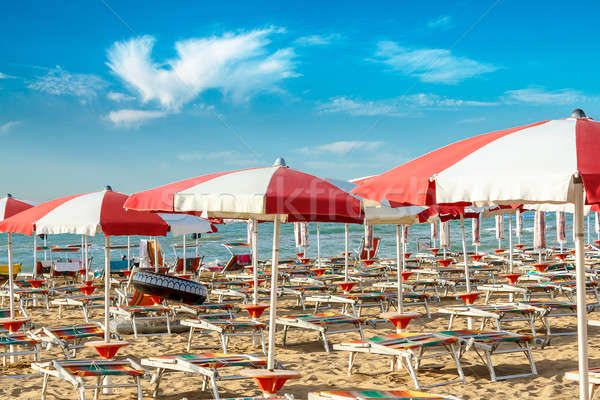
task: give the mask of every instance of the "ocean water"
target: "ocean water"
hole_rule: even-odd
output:
[[[198,254],[205,257],[205,262],[225,262],[231,255],[222,243],[228,241],[245,241],[247,229],[245,222],[226,225],[218,225],[219,233],[203,235],[199,242]],[[321,257],[338,256],[344,249],[344,224],[320,223]],[[33,263],[33,237],[13,233],[13,262],[22,264],[25,271],[31,271]],[[395,257],[395,227],[388,225],[374,226],[374,236],[382,238],[378,257]],[[481,240],[480,251],[486,252],[499,247],[495,234],[495,221],[493,217],[482,220],[480,236]],[[280,243],[280,258],[294,257],[295,249],[293,224],[281,224]],[[270,258],[272,246],[272,223],[260,223],[258,230],[258,249],[260,258]],[[423,224],[409,227],[408,252],[417,252],[417,243],[428,243],[430,236],[430,224]],[[102,235],[87,238],[91,246],[88,255],[93,257],[91,268],[96,269],[103,266],[104,255],[103,251],[104,239]],[[555,219],[554,213],[546,213],[546,239],[548,248],[559,248],[556,238]],[[358,249],[364,234],[364,226],[349,224],[349,247],[353,252]],[[533,213],[524,213],[523,218],[523,232],[521,243],[533,245]],[[53,235],[48,237],[47,244],[61,246],[81,243],[81,235]],[[175,260],[175,254],[171,245],[182,242],[182,237],[168,236],[158,238],[168,260]],[[451,249],[462,251],[460,221],[450,221]],[[310,223],[310,239],[307,255],[312,258],[317,256],[316,223]],[[7,264],[7,234],[0,234],[0,264]],[[573,247],[572,218],[567,213],[567,247]],[[586,241],[598,239],[593,227],[593,218],[588,219],[592,225],[587,229],[588,217],[586,220]],[[465,224],[468,251],[474,250],[471,240],[471,220],[466,219]],[[55,253],[51,257],[80,258],[79,253]],[[126,255],[126,250],[111,250],[111,259],[118,259]],[[127,244],[127,237],[113,236],[110,244]],[[508,216],[505,216],[505,238],[501,243],[505,249],[508,245]],[[51,254],[39,251],[37,260],[43,260],[45,256],[50,260]],[[197,251],[193,248],[188,248],[187,255],[192,258]],[[133,244],[146,237],[130,236]],[[139,250],[135,248],[131,250],[131,256],[138,256]],[[513,233],[513,242],[517,244],[517,238]],[[182,250],[178,248],[178,255],[182,256]],[[38,246],[44,242],[38,238]],[[513,230],[516,222],[513,217]],[[193,242],[188,236],[188,243]]]

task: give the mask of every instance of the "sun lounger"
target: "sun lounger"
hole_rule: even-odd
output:
[[[589,387],[590,385],[589,396],[588,400],[593,400],[594,396],[598,393],[600,386],[600,368],[589,368],[588,371]],[[572,371],[565,373],[565,379],[574,381],[579,382],[579,371]]]
[[[76,325],[51,328],[43,327],[32,332],[32,336],[48,346],[57,346],[62,349],[67,359],[76,356],[76,349],[84,347],[83,342],[89,338],[104,338],[104,330],[97,324],[85,324],[83,325]]]
[[[302,310],[305,310],[305,299],[308,293],[324,293],[328,292],[331,288],[330,286],[321,284],[317,284],[313,285],[291,285],[283,286],[279,288],[279,296],[288,295],[294,296],[297,298],[297,302],[296,306],[301,306]]]
[[[169,306],[177,313],[193,314],[195,318],[234,318],[234,313],[239,309],[237,305],[233,303],[205,303],[200,305],[174,304]]]
[[[227,354],[227,349],[229,337],[238,336],[250,336],[260,341],[263,353],[266,354],[264,335],[264,330],[267,325],[262,322],[248,319],[238,318],[225,319],[211,318],[206,318],[202,319],[187,319],[181,321],[181,325],[190,327],[187,346],[187,351],[190,352],[192,337],[195,329],[199,329],[208,332],[214,332],[219,334],[221,341],[223,352]]]
[[[147,306],[143,306],[126,306],[110,307],[110,313],[116,316],[124,317],[130,321],[135,338],[142,336],[153,336],[158,335],[171,334],[170,320],[169,319],[170,308],[162,305]],[[144,320],[148,320],[165,321],[167,330],[168,332],[139,334],[137,328],[136,321],[141,321]]]
[[[502,330],[502,324],[508,322],[514,322],[523,321],[527,322],[534,337],[536,336],[535,321],[535,316],[536,310],[532,307],[516,303],[498,303],[496,304],[486,305],[452,306],[438,309],[438,312],[450,315],[448,330],[452,330],[453,323],[457,317],[464,317],[481,318],[481,323],[480,330],[484,330],[486,323],[491,321],[495,324],[494,328],[499,331]]]
[[[283,345],[286,345],[287,332],[290,327],[316,331],[323,340],[325,351],[329,353],[330,349],[326,334],[332,334],[350,332],[359,332],[361,339],[365,340],[362,328],[364,320],[353,316],[328,312],[329,313],[300,315],[294,316],[283,316],[276,319],[276,324],[283,326]],[[352,325],[351,328],[332,329],[340,325]]]
[[[347,308],[350,307],[353,315],[357,316],[357,317],[361,315],[362,308],[369,307],[377,307],[381,312],[385,312],[385,307],[386,295],[379,293],[355,293],[335,295],[322,294],[307,296],[304,302],[315,303],[314,313],[317,313],[321,304],[338,304],[342,306],[341,313],[344,314],[347,312]]]
[[[77,295],[60,298],[52,300],[51,304],[58,307],[58,318],[61,319],[63,307],[72,307],[81,308],[86,323],[88,322],[93,308],[102,308],[104,304],[105,295],[94,295],[88,296],[81,294],[82,295]]]
[[[137,387],[137,399],[142,400],[142,393],[140,379],[146,372],[141,365],[130,359],[117,361],[109,360],[75,360],[42,362],[32,363],[31,368],[44,374],[41,395],[41,399],[45,400],[47,387],[50,376],[65,380],[73,385],[79,392],[79,396],[81,400],[85,400],[85,389],[94,389],[94,398],[98,398],[98,394],[101,389],[129,387]],[[134,379],[134,383],[113,383],[114,377],[126,377]],[[96,378],[91,382],[86,384],[85,378]],[[104,378],[110,376],[112,380],[104,380]]]
[[[248,303],[252,297],[254,289],[252,288],[241,288],[239,289],[216,289],[212,290],[210,294],[214,296],[215,294],[217,297],[217,302],[223,302],[225,298],[229,298],[240,299],[244,303]],[[264,298],[268,298],[270,294],[270,290],[263,288],[258,288],[258,292],[259,296],[263,296]]]
[[[392,356],[392,371],[396,365],[398,369],[402,366],[406,369],[413,380],[415,387],[418,389],[466,381],[460,363],[459,354],[460,346],[458,338],[438,333],[398,333],[389,335],[371,338],[361,341],[352,341],[333,345],[334,350],[350,351],[348,372],[350,376],[357,352],[388,356]],[[420,385],[417,375],[421,360],[429,358],[449,358],[453,360],[457,370],[458,379],[447,381],[425,386]],[[425,353],[432,350],[434,353]]]
[[[177,371],[195,374],[202,376],[202,391],[206,390],[207,383],[210,382],[214,399],[220,399],[219,395],[217,383],[219,381],[239,379],[249,379],[240,375],[221,375],[222,369],[233,367],[245,367],[260,368],[266,366],[266,361],[250,355],[242,354],[204,353],[198,354],[167,356],[145,358],[140,361],[142,365],[148,367],[156,368],[156,373],[153,377],[154,388],[153,395],[154,397],[158,396],[161,379],[165,372],[170,371]]]
[[[334,390],[330,391],[310,392],[308,394],[308,400],[433,400],[437,399],[456,400],[461,400],[458,398],[453,396],[428,393],[411,390],[388,390],[366,389],[368,390],[346,391]]]
[[[18,332],[20,333],[10,333],[0,334],[0,357],[2,357],[2,365],[6,367],[6,360],[8,356],[12,361],[15,356],[22,356],[31,354],[34,356],[34,360],[37,361],[40,359],[40,355],[41,341],[36,339],[25,333]],[[17,349],[21,347],[21,351]],[[6,374],[1,376],[6,377]]]
[[[503,331],[457,330],[459,331],[443,331],[439,333],[459,338],[461,345],[460,357],[469,349],[474,351],[488,369],[490,374],[490,379],[494,382],[500,380],[537,375],[537,370],[532,355],[530,344],[534,337],[530,335],[524,335]],[[492,360],[492,355],[502,355],[510,353],[520,353],[524,354],[528,361],[531,372],[501,376],[497,375]]]

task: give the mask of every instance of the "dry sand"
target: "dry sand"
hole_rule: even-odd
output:
[[[405,371],[389,372],[389,358],[361,353],[357,357],[354,374],[348,377],[346,372],[348,352],[334,351],[327,354],[313,332],[291,330],[288,336],[288,347],[277,346],[277,359],[288,369],[302,372],[303,378],[289,381],[283,390],[300,399],[307,399],[307,392],[332,389],[403,389],[412,387],[412,382]],[[572,399],[577,397],[577,383],[564,379],[564,372],[577,369],[577,349],[575,336],[554,337],[551,345],[543,349],[536,347],[533,352],[539,375],[535,377],[520,378],[491,383],[487,368],[480,363],[473,352],[468,352],[462,361],[467,384],[458,383],[429,389],[433,392],[451,394],[464,399],[494,399],[498,398],[545,399]],[[131,336],[123,337],[132,344],[121,350],[118,356],[138,359],[143,357],[185,353],[187,333],[146,337],[135,339]],[[210,391],[201,391],[201,381],[200,377],[177,372],[165,375],[162,382],[160,399],[205,399],[212,398]],[[40,376],[21,379],[0,379],[0,399],[40,399],[42,380]],[[81,311],[67,311],[61,320],[57,320],[57,310],[36,310],[31,313],[36,326],[55,326],[82,322]],[[219,382],[221,397],[238,397],[261,394],[252,379]],[[431,320],[420,318],[413,321],[409,327],[409,331],[424,332],[447,329],[448,319],[446,315],[434,313],[439,304],[433,304]],[[528,368],[523,354],[496,356],[495,363],[500,374],[515,373]],[[75,399],[79,394],[65,381],[51,378],[49,384],[48,399]],[[216,352],[220,351],[218,338],[213,335],[205,336],[195,335],[192,352]],[[446,368],[439,370],[422,371],[419,376],[423,385],[451,379],[455,374],[455,369]],[[257,353],[261,349],[251,344],[250,338],[231,338],[230,352]],[[589,346],[591,366],[600,365],[600,344],[593,339],[600,331],[591,326]],[[552,318],[555,328],[574,330],[575,326],[575,317]],[[367,328],[364,335],[369,336],[393,333],[392,324],[379,323],[377,329]],[[105,399],[135,399],[134,389],[117,389],[114,395],[102,395]],[[291,299],[281,300],[280,314],[300,313]],[[331,335],[330,343],[359,338],[358,333]],[[42,351],[42,359],[62,358],[62,353],[55,348],[50,351]],[[31,370],[26,366],[4,369],[3,374],[26,373]],[[142,382],[144,398],[151,398],[151,386],[148,380]],[[524,322],[518,322],[506,327],[514,331],[526,332]],[[77,358],[96,356],[91,349],[80,349]],[[316,341],[306,344],[293,344],[310,340]],[[414,307],[414,311],[422,311],[421,307]],[[99,309],[94,317],[101,317]],[[87,396],[92,399],[92,392],[88,391]],[[461,321],[454,329],[461,328]],[[279,332],[277,341],[282,342]],[[373,311],[367,308],[367,315]],[[268,312],[262,318],[268,318]]]

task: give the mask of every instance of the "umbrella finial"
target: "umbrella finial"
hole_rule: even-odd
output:
[[[11,195],[13,194],[7,193],[6,197],[8,198],[12,198],[13,196]]]
[[[582,109],[578,108],[577,108],[573,110],[570,116],[572,118],[580,119],[581,118],[587,118],[587,117],[585,113]]]
[[[278,157],[273,165],[274,167],[279,166],[283,167],[287,167],[287,165],[284,158],[282,157]]]
[[[110,191],[112,191],[112,187],[110,185],[106,185],[105,190]]]

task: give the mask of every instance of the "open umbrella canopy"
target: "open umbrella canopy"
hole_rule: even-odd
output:
[[[195,233],[215,233],[219,231],[214,224],[207,220],[193,215],[183,214],[178,214],[158,213],[157,215],[166,222],[167,222],[170,227],[170,233],[174,236],[178,236]]]
[[[448,145],[388,171],[380,175],[364,180],[352,193],[378,201],[386,200],[405,204],[424,205],[440,203],[472,203],[478,205],[497,204],[548,203],[573,202],[573,176],[577,175],[582,178],[588,204],[600,202],[600,123],[584,117],[580,109],[575,117],[539,122],[514,128],[479,135]]]
[[[122,208],[128,196],[114,191],[109,188],[103,191],[74,195],[52,200],[33,207],[0,222],[0,232],[8,232],[32,235],[34,231],[38,234],[61,234],[66,233],[87,235],[92,236],[98,233],[103,233],[108,236],[119,235],[140,235],[163,236],[170,230],[169,225],[159,215],[147,212],[129,211]]]
[[[37,203],[29,201],[15,199],[11,194],[7,194],[6,196],[0,199],[0,221],[10,217],[28,209],[36,205]]]
[[[362,219],[360,201],[323,179],[282,165],[210,174],[184,180],[134,194],[124,203],[127,209],[143,211],[171,212],[202,212],[202,216],[227,218],[267,220],[272,221],[277,214],[290,221],[320,221],[339,222],[343,220]]]

